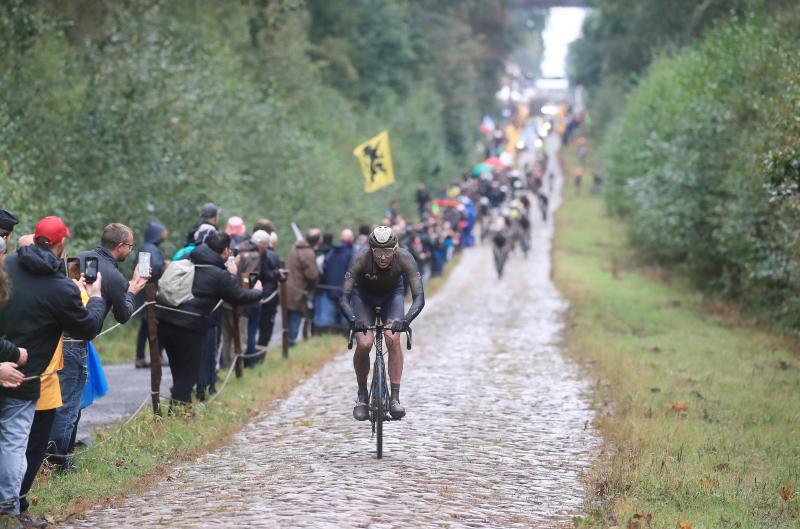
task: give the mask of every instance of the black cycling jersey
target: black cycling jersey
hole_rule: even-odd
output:
[[[376,265],[370,248],[366,248],[354,257],[349,270],[345,275],[345,280],[340,305],[348,319],[352,320],[354,316],[351,304],[352,293],[355,287],[374,296],[381,296],[391,293],[398,285],[404,277],[411,290],[413,301],[404,319],[410,322],[417,316],[424,306],[424,295],[421,277],[415,260],[410,252],[404,248],[397,249],[388,268],[382,269]]]

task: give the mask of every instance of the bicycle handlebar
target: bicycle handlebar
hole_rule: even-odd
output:
[[[410,327],[405,331],[400,331],[406,333],[407,337],[407,350],[410,350],[412,346],[412,330]],[[355,336],[355,332],[350,328],[348,339],[348,350],[352,349]],[[376,325],[372,326],[368,326],[366,330],[385,330],[390,327],[383,325]]]

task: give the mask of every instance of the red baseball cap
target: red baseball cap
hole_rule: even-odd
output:
[[[44,238],[50,246],[60,243],[67,237],[71,237],[70,231],[60,217],[54,216],[46,216],[39,221],[35,227],[34,239]]]

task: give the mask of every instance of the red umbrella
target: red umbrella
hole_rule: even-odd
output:
[[[496,168],[502,169],[506,168],[506,165],[497,157],[492,157],[483,161],[482,163]]]
[[[440,207],[458,207],[460,204],[460,202],[456,200],[448,199],[434,199],[433,202],[437,204]]]

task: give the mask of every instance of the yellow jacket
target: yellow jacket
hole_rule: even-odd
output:
[[[36,410],[41,411],[54,409],[62,406],[62,400],[59,379],[57,372],[63,369],[64,364],[63,355],[63,333],[50,363],[43,373],[54,373],[51,375],[45,376],[41,378],[40,397],[36,404]]]
[[[41,378],[40,398],[38,400],[36,406],[36,411],[44,411],[58,408],[63,405],[59,379],[57,372],[63,369],[64,364],[63,353],[63,334],[62,334],[51,361],[43,373],[53,373]],[[88,303],[89,297],[85,292],[81,292],[81,296],[84,306]]]

